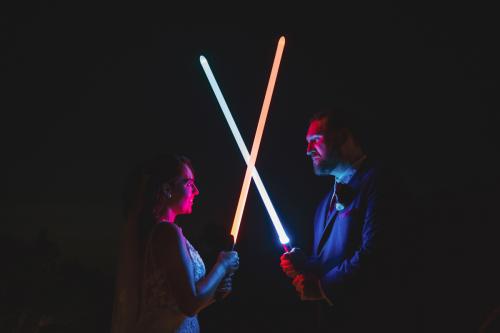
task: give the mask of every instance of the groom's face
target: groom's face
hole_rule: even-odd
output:
[[[326,128],[326,119],[311,120],[311,122],[306,135],[307,148],[306,153],[312,160],[313,168],[316,175],[330,175],[331,173],[340,162],[339,150],[334,140],[335,136],[334,133],[327,133]]]

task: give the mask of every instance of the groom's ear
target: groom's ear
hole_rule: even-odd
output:
[[[345,128],[341,128],[338,132],[338,136],[337,138],[339,146],[340,146],[346,142],[350,136],[352,136],[351,132],[349,129]]]

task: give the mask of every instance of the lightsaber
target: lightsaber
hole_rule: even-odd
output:
[[[288,251],[287,245],[290,241],[284,230],[277,214],[255,166],[255,159],[252,167],[249,167],[250,161],[250,155],[246,147],[221,91],[206,58],[204,56],[200,56],[200,62],[204,71],[220,105],[222,111],[233,135],[244,159],[247,164],[247,172],[251,169],[251,175],[255,183],[277,233],[282,244],[286,251]],[[279,56],[281,57],[284,45],[284,37],[281,37],[278,46],[278,51],[281,47],[281,52]],[[233,228],[231,233],[233,236],[238,235],[233,223]],[[263,109],[267,102],[267,109],[270,103],[270,98],[263,100],[265,101]],[[268,83],[268,91],[272,93],[272,87],[270,88]],[[274,75],[274,85],[276,76]]]
[[[231,231],[231,235],[233,235],[235,244],[236,241],[249,189],[252,174],[258,154],[265,124],[267,117],[272,96],[274,89],[285,43],[284,37],[281,37],[279,40],[268,83],[255,135],[250,154],[250,158],[247,167],[237,208]]]

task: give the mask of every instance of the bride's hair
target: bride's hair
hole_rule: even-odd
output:
[[[162,154],[153,157],[138,166],[133,172],[131,178],[124,195],[124,202],[125,214],[127,218],[136,218],[139,238],[143,239],[147,235],[154,224],[165,210],[165,198],[162,189],[163,185],[172,181],[182,174],[183,167],[186,165],[193,171],[191,162],[187,157],[176,154]]]

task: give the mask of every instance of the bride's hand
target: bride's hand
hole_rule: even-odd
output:
[[[239,267],[239,260],[238,253],[235,251],[223,251],[219,253],[218,260],[217,260],[222,266],[225,270],[227,274],[231,274],[235,272]]]

